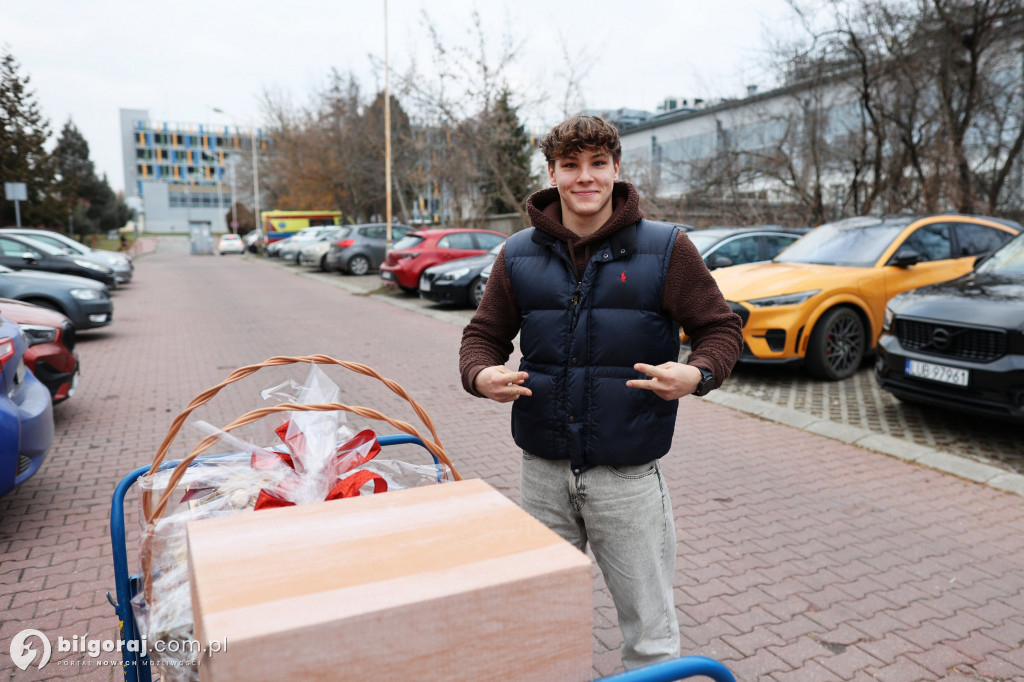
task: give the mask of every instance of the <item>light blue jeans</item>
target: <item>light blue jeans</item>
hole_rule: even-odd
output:
[[[572,473],[568,460],[545,460],[524,452],[521,470],[521,507],[583,552],[589,542],[614,602],[623,639],[622,661],[627,670],[680,656],[679,628],[675,612],[673,589],[676,553],[676,537],[669,493],[657,462],[631,467],[595,467],[577,476]]]

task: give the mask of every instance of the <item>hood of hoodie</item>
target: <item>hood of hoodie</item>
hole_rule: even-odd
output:
[[[636,223],[644,217],[639,202],[639,195],[635,187],[627,182],[616,182],[613,187],[612,198],[613,213],[603,226],[587,237],[581,238],[567,228],[562,223],[562,208],[557,188],[548,188],[534,193],[527,200],[526,204],[533,226],[567,243],[572,247],[599,244],[622,228]]]

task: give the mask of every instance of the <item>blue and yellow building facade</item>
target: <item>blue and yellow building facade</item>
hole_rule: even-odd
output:
[[[231,230],[227,218],[234,194],[236,200],[244,195],[246,204],[251,203],[251,168],[252,142],[254,138],[259,152],[266,149],[269,140],[259,131],[231,125],[190,124],[151,120],[146,110],[120,109],[120,120],[126,195],[142,213],[146,231],[160,233],[175,232],[188,233],[192,228],[206,226],[213,234]],[[233,168],[242,171],[232,183]]]

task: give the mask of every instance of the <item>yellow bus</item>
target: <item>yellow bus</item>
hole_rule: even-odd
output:
[[[293,235],[303,228],[328,225],[340,225],[343,213],[339,211],[279,211],[261,211],[262,230],[266,244]]]

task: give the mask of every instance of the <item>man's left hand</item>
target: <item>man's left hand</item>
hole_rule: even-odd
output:
[[[694,393],[703,376],[701,372],[696,366],[675,362],[667,362],[657,366],[640,363],[634,364],[634,369],[652,378],[645,380],[630,380],[625,383],[629,387],[650,390],[660,397],[665,400],[673,400]]]

